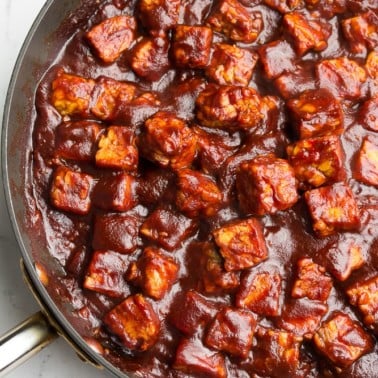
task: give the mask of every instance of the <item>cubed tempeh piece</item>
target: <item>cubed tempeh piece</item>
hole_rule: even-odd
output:
[[[246,308],[262,316],[276,316],[280,314],[281,278],[280,274],[276,270],[270,271],[254,271],[252,270],[244,276],[241,282],[240,288],[236,295],[236,305],[240,308]]]
[[[190,336],[198,330],[198,327],[202,327],[208,324],[213,319],[217,312],[217,308],[214,303],[194,290],[189,290],[182,295],[174,306],[171,307],[171,312],[169,318],[170,322],[178,329],[185,334]]]
[[[278,158],[271,154],[259,156],[250,161],[241,164],[237,173],[236,183],[239,205],[244,213],[261,215],[268,214],[272,214],[278,211],[285,210],[293,206],[298,200],[297,186],[294,171],[286,160]]]
[[[285,73],[295,71],[296,67],[295,63],[296,55],[293,49],[289,43],[285,40],[278,40],[263,45],[263,46],[258,49],[258,52],[260,56],[260,60],[263,66],[265,75],[270,79],[274,79]]]
[[[327,304],[317,301],[310,300],[306,298],[299,299],[286,301],[281,314],[274,323],[279,327],[295,334],[295,335],[303,337],[307,339],[311,339],[316,331],[319,327],[322,319],[328,310]]]
[[[344,180],[346,176],[344,165],[344,154],[340,139],[336,136],[327,136],[315,138],[303,139],[287,147],[288,160],[294,170],[296,178],[300,181],[300,187],[305,188],[309,186],[318,187],[326,184],[330,184],[335,182]]]
[[[304,92],[297,97],[288,101],[287,104],[293,118],[300,139],[304,139],[332,135],[338,135],[343,132],[344,122],[344,117],[340,102],[328,90],[322,89],[317,89]]]
[[[365,260],[363,252],[363,244],[356,242],[353,238],[347,237],[347,238],[339,240],[334,245],[328,246],[325,250],[325,254],[327,261],[327,270],[337,279],[341,281],[348,279],[352,272],[359,269],[365,264]]]
[[[347,289],[347,294],[349,298],[351,304],[357,307],[361,313],[363,317],[364,324],[368,327],[374,329],[377,334],[378,332],[378,276],[376,276],[371,278],[364,281],[359,281]]]
[[[182,0],[140,0],[139,3],[140,18],[143,25],[149,30],[150,34],[154,35],[158,35],[174,27],[178,23],[180,14],[181,4]]]
[[[183,339],[178,346],[174,363],[173,368],[188,374],[197,374],[211,378],[227,378],[227,373],[224,356],[220,353],[212,350],[204,346],[199,339],[192,338],[194,339]]]
[[[95,250],[110,250],[126,254],[132,253],[138,247],[138,237],[139,227],[141,222],[139,218],[130,214],[115,214],[109,213],[107,214],[99,214],[95,217],[92,246]]]
[[[377,85],[378,87],[378,51],[374,51],[370,52],[366,60],[365,68],[369,76],[373,81],[376,87]]]
[[[249,268],[259,263],[267,258],[268,253],[261,225],[257,219],[253,218],[248,218],[250,219],[237,221],[223,226],[213,231],[214,238],[217,245],[220,249],[221,254],[225,260],[225,270],[230,271],[239,270]]]
[[[135,294],[137,295],[130,296],[105,315],[104,322],[107,327],[112,333],[116,335],[125,347],[130,350],[145,351],[151,348],[157,341],[160,331],[160,321],[158,316],[151,304],[140,294]]]
[[[362,91],[362,86],[367,79],[367,74],[364,68],[355,61],[344,56],[342,57],[326,60],[325,60],[317,64],[316,68],[317,80],[318,78],[320,88],[328,89],[335,97],[342,99],[353,100],[357,100],[361,97]]]
[[[225,352],[237,357],[246,358],[248,353],[252,346],[254,330],[256,326],[255,316],[250,311],[241,309],[235,309],[228,307],[219,312],[210,326],[206,335],[205,342],[208,346],[216,350]]]
[[[206,70],[206,74],[209,79],[221,85],[236,85],[247,86],[252,77],[253,71],[258,59],[257,54],[252,52],[249,50],[232,45],[223,43],[218,43],[214,45],[214,49],[210,63]]]
[[[54,153],[57,158],[62,159],[81,161],[89,162],[95,159],[94,158],[98,139],[104,129],[101,125],[95,122],[87,121],[79,121],[75,122],[64,122],[58,126],[55,132],[56,139],[55,142],[55,149]]]
[[[198,26],[178,25],[175,29],[172,47],[172,53],[175,64],[179,67],[190,68],[203,68],[208,65],[210,57],[213,34],[212,30],[210,28],[203,26]]]
[[[220,86],[213,84],[209,84],[199,95],[196,101],[197,109],[197,117],[201,125],[214,128],[237,129],[252,129],[258,127],[264,116],[265,105],[262,98],[257,91],[251,88],[234,86]]]
[[[305,194],[305,199],[307,203],[313,223],[313,228],[316,234],[320,236],[327,236],[333,234],[338,231],[358,230],[360,226],[360,213],[352,191],[346,183],[337,183],[330,186],[326,186],[308,191]]]
[[[367,129],[373,131],[378,132],[378,93],[374,96],[365,102],[363,104],[360,109],[360,114],[359,112],[360,120],[361,124]],[[378,71],[378,67],[377,65],[377,69]]]
[[[378,186],[378,137],[369,136],[364,138],[362,145],[357,155],[356,165],[354,175],[358,180],[366,184],[374,186]]]
[[[136,86],[131,83],[118,81],[108,77],[100,77],[96,82],[93,94],[93,102],[91,106],[91,112],[98,118],[105,121],[110,121],[116,118],[118,114],[118,109],[126,104],[129,104],[135,98]]]
[[[313,260],[309,258],[302,258],[297,262],[298,269],[297,278],[293,286],[291,293],[293,298],[301,298],[306,297],[311,300],[326,302],[330,294],[332,287],[332,280],[326,273],[325,268],[313,262]]]
[[[162,299],[172,286],[177,279],[179,267],[177,263],[171,257],[167,256],[161,251],[154,247],[147,247],[144,250],[140,258],[135,262],[131,263],[127,273],[126,279],[135,285],[142,288],[144,294],[155,299]]]
[[[90,197],[92,189],[94,185],[94,181],[93,177],[87,174],[74,171],[64,166],[59,166],[54,172],[50,192],[50,198],[54,207],[60,210],[76,214],[83,215],[89,213],[91,206],[91,199]]]
[[[204,242],[194,246],[196,254],[192,254],[196,260],[198,266],[196,272],[198,276],[198,286],[201,291],[210,294],[217,294],[232,291],[238,287],[240,283],[239,275],[238,272],[232,271],[229,272],[224,269],[224,260],[218,251],[214,243],[210,242]]]
[[[336,15],[341,14],[347,11],[347,0],[328,0],[325,2],[321,0],[305,0],[306,5],[309,10],[320,14],[323,17],[330,19]]]
[[[339,312],[334,312],[322,325],[320,329],[315,334],[313,340],[318,351],[336,365],[337,367],[344,368],[349,366],[364,354],[368,352],[372,349],[373,343],[371,338],[358,323],[352,320],[349,315]]]
[[[137,196],[139,203],[145,206],[155,206],[163,201],[164,201],[165,196],[171,196],[170,188],[175,184],[176,177],[173,171],[162,168],[158,168],[153,166],[145,170],[136,180],[136,190]]]
[[[93,254],[85,275],[83,285],[85,289],[95,291],[113,297],[126,297],[129,293],[129,289],[124,278],[126,272],[129,264],[126,255],[111,251],[95,251]]]
[[[345,37],[348,41],[350,50],[355,53],[362,53],[366,51],[366,49],[373,50],[378,47],[378,15],[372,11],[369,11],[364,13],[356,15],[354,17],[345,19],[341,21],[342,29]]]
[[[233,40],[247,43],[254,42],[258,37],[263,28],[263,20],[262,15],[259,11],[249,12],[236,0],[221,0],[217,6],[207,19],[207,24],[215,31],[222,33],[229,38]]]
[[[300,12],[287,13],[283,18],[283,26],[287,32],[292,38],[294,42],[294,45],[299,56],[302,56],[310,50],[321,51],[328,47],[328,39],[331,33],[330,25],[318,21],[314,19],[308,19]]]
[[[159,112],[145,122],[145,128],[141,136],[139,145],[141,153],[144,157],[163,167],[170,167],[174,169],[178,169],[190,166],[195,156],[197,148],[197,138],[193,131],[188,127],[185,121],[177,117],[173,113],[165,112]]]
[[[170,67],[170,63],[168,55],[169,43],[167,37],[157,37],[153,38],[149,37],[145,37],[140,41],[139,41],[133,50],[131,61],[131,65],[134,72],[139,76],[147,80],[152,81],[158,80],[167,72]]]
[[[294,11],[295,9],[299,9],[303,7],[303,0],[263,0],[264,3],[270,7],[284,14],[287,13]]]
[[[89,42],[93,48],[97,56],[106,63],[112,63],[117,60],[122,53],[129,48],[135,37],[135,33],[137,25],[135,18],[125,15],[120,16],[116,16],[105,20],[92,28],[86,35]]]
[[[96,165],[103,168],[116,169],[129,171],[133,171],[137,169],[139,158],[139,154],[136,145],[136,140],[134,132],[125,126],[111,126],[107,128],[106,134],[102,135],[99,141],[98,148],[95,158],[96,160]]]
[[[95,82],[94,80],[75,75],[69,74],[60,69],[52,83],[52,91],[51,102],[52,104],[62,116],[80,116],[84,118],[88,118],[90,114],[90,108],[93,91],[95,87]]]
[[[177,212],[161,208],[159,208],[149,215],[141,227],[140,232],[143,236],[159,245],[165,249],[171,251],[178,247],[196,231],[196,223],[192,220]]]
[[[315,78],[312,65],[305,63],[297,64],[297,65],[294,71],[286,72],[282,74],[274,80],[274,84],[281,96],[285,99],[290,99],[300,95],[304,92],[313,90],[317,88],[317,84]]]
[[[239,145],[239,141],[237,136],[230,141],[229,135],[226,131],[222,133],[210,133],[199,127],[194,127],[193,130],[197,136],[197,160],[203,172],[215,176],[216,174],[221,168],[226,159],[234,153]]]
[[[189,169],[180,169],[177,174],[177,185],[176,204],[179,210],[190,218],[193,218],[201,215],[206,217],[213,216],[218,212],[222,204],[222,192],[211,177],[203,174],[201,172]]]
[[[132,176],[125,173],[119,173],[109,177],[104,177],[99,180],[96,185],[93,192],[93,201],[94,205],[102,209],[124,212],[129,210],[137,204],[137,200],[135,190],[135,178]]]
[[[302,340],[302,338],[291,333],[273,328],[266,328],[260,327],[255,334],[256,344],[253,348],[254,367],[260,375],[258,376],[269,377],[274,377],[281,376],[282,373],[285,373],[287,377],[294,377],[299,371],[301,360],[300,351]],[[276,375],[278,371],[281,375]]]

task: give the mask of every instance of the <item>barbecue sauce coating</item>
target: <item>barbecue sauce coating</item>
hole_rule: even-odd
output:
[[[377,319],[378,303],[378,104],[378,3],[374,0],[297,1],[195,0],[102,0],[83,26],[72,34],[41,81],[36,93],[36,117],[33,136],[33,193],[35,204],[30,216],[43,225],[51,257],[59,266],[59,274],[50,272],[42,258],[36,262],[53,299],[82,336],[121,371],[145,377],[345,377],[372,378],[378,375]]]

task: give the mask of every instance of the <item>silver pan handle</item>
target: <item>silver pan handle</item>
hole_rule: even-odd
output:
[[[42,312],[38,312],[14,328],[4,335],[0,337],[0,377],[6,374],[17,366],[21,364],[53,341],[58,337],[56,330],[52,327],[47,319]]]

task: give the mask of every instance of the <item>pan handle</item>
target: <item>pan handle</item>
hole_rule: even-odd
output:
[[[20,365],[53,341],[58,337],[56,330],[52,327],[46,317],[42,312],[38,312],[27,319],[4,335],[0,337],[0,377],[6,374],[17,366]]]

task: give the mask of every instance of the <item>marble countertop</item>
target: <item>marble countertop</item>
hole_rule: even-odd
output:
[[[20,256],[19,249],[13,234],[6,207],[3,191],[0,189],[0,335],[4,333],[34,313],[38,311],[38,307],[32,296],[24,284],[19,267]],[[8,85],[14,64],[24,39],[34,19],[44,4],[45,0],[0,0],[0,46],[3,46],[3,52],[0,61],[0,119],[2,119],[5,99]],[[96,378],[111,376],[105,372],[99,371],[81,361],[64,340],[58,339],[37,355],[6,376],[10,378],[65,378],[69,377]],[[2,181],[0,177],[0,184],[2,189]]]

